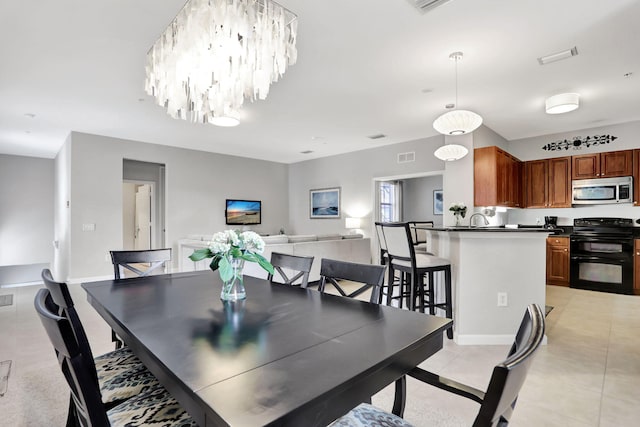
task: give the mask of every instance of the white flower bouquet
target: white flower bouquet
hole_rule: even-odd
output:
[[[449,208],[449,210],[453,212],[455,216],[460,216],[463,218],[465,217],[467,209],[466,205],[462,202],[458,202],[456,203],[452,203]]]

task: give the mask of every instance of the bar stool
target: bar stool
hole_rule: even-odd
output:
[[[399,308],[402,308],[403,304],[403,298],[408,298],[410,294],[408,287],[408,282],[403,277],[395,278],[395,272],[388,268],[388,274],[387,283],[382,286],[379,303],[382,303],[382,300],[386,294],[386,305],[391,306],[392,300],[397,299],[399,302]],[[375,222],[376,232],[380,249],[380,264],[389,267],[390,263],[390,259],[382,228],[385,223],[379,222]],[[400,285],[400,292],[399,296],[393,296],[393,290],[396,285]],[[405,273],[400,272],[401,276]]]
[[[453,319],[451,281],[451,265],[449,260],[426,254],[416,254],[413,244],[409,223],[382,223],[381,226],[389,257],[389,278],[394,277],[396,270],[401,272],[401,289],[404,282],[409,284],[409,293],[407,305],[410,310],[424,312],[427,307],[430,314],[435,314],[435,308],[443,309],[447,318]],[[434,277],[435,272],[444,272],[444,287],[445,295],[444,302],[438,302]],[[447,331],[448,338],[453,339],[453,331],[451,327]],[[387,292],[392,293],[392,287]],[[425,284],[425,277],[429,278]]]

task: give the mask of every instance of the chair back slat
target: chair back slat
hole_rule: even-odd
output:
[[[273,283],[280,283],[288,285],[296,285],[297,280],[301,280],[300,286],[307,289],[309,276],[314,258],[313,256],[298,256],[276,252],[272,252],[270,261],[274,268],[274,272],[277,272],[279,277],[275,277],[279,280],[274,281],[274,274],[268,274],[267,279]]]
[[[171,261],[171,248],[163,249],[139,250],[110,251],[113,265],[114,265],[114,275],[116,280],[124,277],[124,269],[131,271],[138,276],[146,276],[150,275],[161,267],[165,267],[167,263]],[[143,270],[134,264],[149,264],[149,267]]]
[[[347,262],[323,258],[321,262],[320,274],[321,278],[319,288],[320,292],[325,292],[326,283],[328,283],[335,287],[341,295],[352,298],[361,294],[370,288],[372,289],[370,299],[370,303],[379,303],[381,289],[384,279],[385,267],[381,265],[363,264]],[[347,281],[362,283],[363,285],[355,291],[347,294],[339,284],[339,280],[349,280]]]
[[[50,292],[46,289],[40,289],[36,295],[34,305],[43,326],[54,348],[61,369],[71,391],[74,404],[74,411],[81,425],[88,427],[106,427],[110,425],[108,420],[97,380],[88,369],[87,355],[83,354],[77,342],[71,323],[66,317],[60,316],[55,312],[57,305],[53,302]]]
[[[544,313],[538,304],[530,304],[527,309],[519,328],[513,345],[506,360],[495,366],[491,379],[478,415],[473,425],[473,427],[506,425],[510,418],[519,393],[532,363],[534,356],[544,337],[545,327]]]
[[[408,222],[411,232],[412,240],[414,245],[427,242],[427,231],[423,229],[425,227],[434,228],[434,221],[411,221]],[[420,226],[421,228],[415,228]]]
[[[379,245],[381,250],[383,251],[387,251],[387,245],[383,234],[382,223],[376,221],[375,225],[376,233]]]

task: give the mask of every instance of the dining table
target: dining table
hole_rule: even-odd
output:
[[[302,288],[271,283],[267,280],[244,276],[247,299],[233,302],[221,301],[220,294],[222,283],[217,272],[199,271],[83,283],[89,303],[124,341],[200,426],[325,426],[395,381],[442,348],[444,332],[452,322],[447,319]]]

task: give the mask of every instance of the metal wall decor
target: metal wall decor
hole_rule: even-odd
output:
[[[552,142],[547,144],[542,147],[543,150],[552,151],[568,150],[571,148],[574,150],[579,150],[593,146],[608,144],[618,138],[616,136],[608,135],[595,135],[593,136],[588,136],[584,139],[580,136],[573,137],[571,140],[566,139]]]

